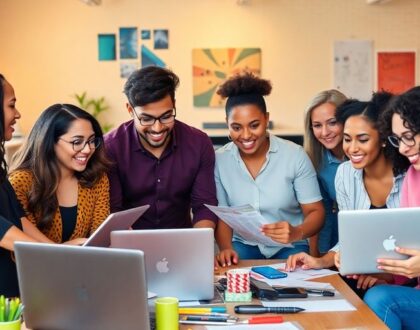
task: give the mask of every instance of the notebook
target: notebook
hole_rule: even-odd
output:
[[[376,260],[380,258],[407,259],[407,257],[394,251],[395,246],[420,249],[420,241],[419,237],[420,229],[420,208],[397,208],[393,209],[386,209],[342,211],[338,213],[339,244],[340,252],[340,272],[342,275],[351,274],[358,274],[379,273]]]
[[[127,230],[146,212],[150,205],[146,205],[137,207],[126,210],[113,213],[108,216],[88,239],[83,245],[84,246],[110,247],[110,235],[111,231],[118,230]]]
[[[107,330],[123,329],[127,330],[150,329],[145,274],[144,256],[142,252],[116,249],[59,245],[53,244],[29,243],[17,242],[15,246],[15,252],[21,296],[24,307],[24,318],[27,327],[32,329],[53,330],[92,330],[96,329]]]
[[[181,300],[195,300],[212,299],[214,295],[214,231],[209,228],[197,228],[193,229],[170,229],[115,231],[111,233],[111,247],[116,248],[138,249],[144,251],[145,259],[148,290],[160,296],[173,296]]]

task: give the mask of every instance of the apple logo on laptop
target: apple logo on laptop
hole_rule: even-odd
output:
[[[165,257],[163,259],[157,262],[156,264],[156,268],[159,273],[167,273],[169,271],[168,262]]]
[[[390,235],[389,238],[385,239],[383,242],[383,246],[386,251],[394,251],[396,246],[395,245],[396,239],[392,236],[394,235]]]

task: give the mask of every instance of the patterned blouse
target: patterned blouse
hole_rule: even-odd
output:
[[[109,182],[107,176],[104,174],[95,186],[90,188],[82,187],[79,183],[78,188],[77,219],[75,227],[70,239],[81,238],[87,237],[94,232],[99,225],[103,222],[110,213],[109,200]],[[28,211],[28,198],[33,182],[33,177],[32,173],[26,170],[18,170],[9,175],[9,179],[24,210],[29,221],[36,225],[36,219],[33,214]],[[47,237],[57,243],[62,243],[62,220],[59,208],[57,208],[52,224],[49,228],[42,231]]]

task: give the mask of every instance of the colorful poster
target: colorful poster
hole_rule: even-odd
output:
[[[131,28],[120,28],[119,30],[120,46],[120,59],[137,59],[138,57],[138,50],[137,52],[138,44],[137,30],[136,26]]]
[[[98,34],[98,57],[99,61],[107,61],[116,60],[116,38],[115,34]]]
[[[207,48],[205,49],[193,49],[192,59],[193,69],[193,84],[194,106],[199,107],[221,107],[224,103],[220,96],[216,94],[219,85],[232,76],[244,72],[251,72],[259,77],[261,70],[261,48],[223,48],[211,49]]]
[[[334,87],[344,93],[347,97],[360,99],[365,101],[371,99],[373,88],[373,42],[368,40],[349,40],[345,41],[338,41],[334,42]]]
[[[377,69],[378,75],[378,90],[385,90],[396,94],[400,94],[415,86],[415,52],[411,51],[405,52],[377,52],[377,61],[378,65]]]

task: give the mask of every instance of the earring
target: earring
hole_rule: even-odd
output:
[[[229,141],[232,141],[232,139],[230,135],[230,133],[227,137]]]
[[[386,146],[386,142],[383,142],[382,144],[382,148],[385,148]]]

